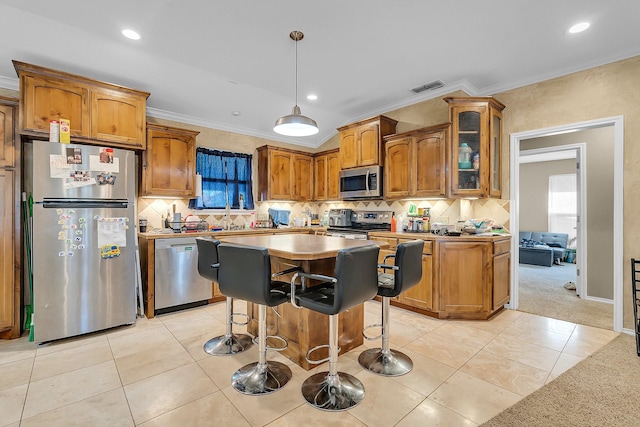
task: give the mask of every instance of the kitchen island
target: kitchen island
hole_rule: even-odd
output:
[[[155,265],[156,261],[155,244],[156,240],[161,239],[175,239],[187,237],[212,237],[218,239],[231,236],[248,236],[298,233],[307,234],[324,234],[326,229],[318,227],[300,227],[298,228],[282,228],[278,229],[270,228],[243,229],[235,230],[209,231],[187,232],[175,233],[153,232],[138,233],[142,283],[143,285],[143,295],[145,314],[147,318],[152,318],[156,315],[155,298]],[[216,283],[212,283],[212,290],[209,303],[224,301],[225,298],[219,291]]]
[[[259,235],[235,237],[220,237],[221,242],[243,245],[264,247],[268,249],[271,256],[272,272],[283,271],[292,267],[300,267],[306,272],[333,276],[338,250],[375,244],[384,247],[389,245],[385,242],[375,242],[368,240],[358,240],[303,234],[283,234],[279,235]],[[286,339],[288,343],[287,348],[280,353],[306,370],[315,367],[306,360],[307,353],[311,348],[329,343],[329,316],[304,308],[297,309],[290,304],[284,303],[275,308],[279,315],[272,310],[267,310],[267,327],[268,335],[277,335]],[[339,345],[341,354],[363,344],[362,330],[364,325],[364,308],[361,304],[339,314]],[[249,318],[247,331],[255,336],[258,332],[258,304],[248,303],[247,311]],[[313,356],[321,359],[328,356],[327,349],[318,349]],[[282,281],[290,281],[293,274],[277,277]],[[313,281],[306,286],[314,286]]]
[[[369,233],[369,239],[388,243],[389,247],[380,251],[380,263],[387,254],[394,253],[397,244],[409,240],[420,239],[425,241],[422,259],[423,276],[419,284],[391,300],[390,304],[437,318],[488,319],[502,309],[509,300],[510,294],[510,252],[511,238],[510,234],[482,235],[441,236],[423,232],[395,232],[377,231]]]

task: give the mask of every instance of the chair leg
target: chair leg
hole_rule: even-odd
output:
[[[259,361],[244,366],[234,373],[232,377],[232,385],[235,390],[243,394],[252,395],[257,395],[268,394],[276,391],[283,387],[292,377],[292,372],[288,366],[278,361],[266,361],[267,345],[267,334],[266,311],[267,307],[264,305],[258,305],[258,343]]]
[[[411,359],[403,353],[396,350],[391,351],[389,343],[389,321],[390,297],[382,297],[382,347],[369,349],[361,353],[358,359],[361,366],[374,373],[385,376],[398,376],[406,374],[411,371],[413,364]]]
[[[338,314],[329,316],[329,371],[321,372],[313,375],[306,379],[302,386],[302,394],[309,404],[319,409],[330,411],[341,411],[349,409],[357,405],[364,398],[365,392],[363,384],[354,376],[346,373],[337,371],[337,364],[339,348],[338,345]]]
[[[252,339],[249,335],[243,334],[233,334],[232,329],[233,307],[233,298],[227,296],[226,301],[226,318],[225,322],[226,328],[226,333],[223,335],[215,337],[207,341],[204,345],[204,351],[210,355],[221,356],[233,355],[241,352],[248,348],[252,345]]]

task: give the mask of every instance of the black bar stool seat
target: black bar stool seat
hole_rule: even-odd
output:
[[[238,392],[249,395],[260,395],[272,393],[283,387],[292,378],[292,372],[288,366],[278,361],[266,361],[267,345],[267,334],[266,311],[267,307],[274,307],[288,301],[290,283],[272,280],[270,256],[266,248],[237,245],[228,243],[221,243],[218,248],[218,252],[220,261],[219,280],[220,291],[225,295],[258,304],[258,343],[259,361],[244,366],[234,373],[232,377],[232,386]],[[283,350],[285,347],[274,350]]]
[[[377,294],[382,298],[382,323],[364,327],[363,335],[366,339],[371,340],[382,338],[382,348],[372,348],[361,353],[358,360],[361,366],[374,373],[385,376],[399,376],[410,372],[413,366],[412,360],[402,352],[390,349],[389,340],[389,320],[390,298],[397,296],[419,283],[422,276],[422,253],[425,241],[415,240],[398,244],[395,254],[385,256],[384,263],[379,265],[384,271],[378,275],[378,289]],[[382,327],[382,335],[375,337],[368,337],[364,332],[370,327]],[[390,257],[395,259],[394,265],[389,265],[385,263]],[[385,273],[390,270],[394,273]]]
[[[252,337],[246,334],[233,334],[232,325],[244,326],[248,322],[235,322],[234,316],[243,316],[248,318],[245,313],[233,313],[233,298],[226,296],[226,312],[225,321],[226,331],[224,335],[219,336],[212,338],[205,343],[203,348],[206,353],[216,356],[224,356],[233,355],[241,352],[252,346]],[[201,276],[213,282],[218,282],[218,271],[219,267],[218,250],[219,240],[215,240],[210,238],[198,237],[196,240],[198,251],[198,271]]]
[[[311,363],[329,362],[329,370],[315,374],[306,379],[302,386],[302,393],[306,401],[314,407],[329,411],[341,411],[354,407],[364,399],[365,391],[363,384],[354,376],[337,370],[337,365],[339,349],[338,344],[339,335],[338,324],[338,314],[373,298],[377,292],[377,261],[380,247],[374,245],[344,249],[338,253],[333,277],[315,274],[303,273],[294,274],[291,284],[291,301],[294,306],[305,308],[329,315],[329,358],[321,360],[310,360],[309,355],[314,351],[327,345],[313,347],[307,354],[307,360]],[[311,279],[319,280],[322,284],[301,290],[296,295],[295,282],[298,276],[304,280]]]

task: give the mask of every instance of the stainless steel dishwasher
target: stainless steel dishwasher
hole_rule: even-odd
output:
[[[171,311],[166,309],[187,304],[206,301],[212,297],[212,285],[210,281],[200,276],[197,269],[198,251],[195,237],[183,237],[179,238],[155,239],[155,306],[156,312]]]

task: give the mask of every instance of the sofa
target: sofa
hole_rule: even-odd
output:
[[[519,263],[537,265],[551,267],[556,263],[565,258],[568,239],[568,234],[564,233],[540,232],[519,231]]]

